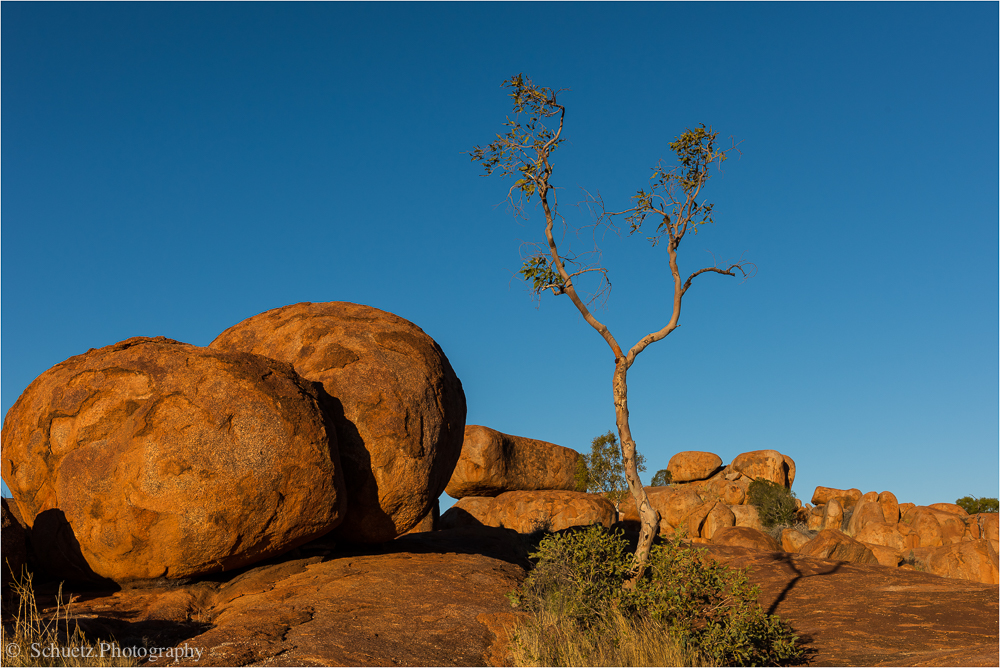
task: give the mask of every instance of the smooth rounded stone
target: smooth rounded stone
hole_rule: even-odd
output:
[[[814,505],[822,505],[827,503],[832,499],[836,498],[841,502],[842,506],[845,510],[853,507],[862,496],[861,491],[855,488],[847,490],[818,486],[815,490],[811,500]]]
[[[702,538],[710,540],[718,530],[727,527],[735,526],[736,518],[732,511],[723,503],[716,503],[706,517],[702,525],[700,534]]]
[[[961,542],[966,534],[966,518],[950,512],[941,511],[928,506],[917,506],[910,509],[904,514],[899,523],[901,532],[913,533],[919,536],[920,547],[936,547]]]
[[[953,503],[932,503],[927,507],[940,511],[959,515],[964,517],[970,515],[965,509],[958,505]]]
[[[42,567],[55,577],[70,579],[107,579],[124,582],[156,578],[186,578],[245,566],[284,553],[333,529],[343,518],[345,494],[335,436],[326,429],[314,386],[297,375],[290,365],[260,356],[199,348],[161,337],[134,338],[70,358],[43,373],[23,393],[3,421],[2,474],[22,510]]]
[[[870,498],[862,498],[855,506],[847,524],[846,531],[849,535],[854,536],[868,524],[874,522],[880,523],[885,522],[881,504],[878,503],[877,494],[874,499]]]
[[[762,532],[764,528],[759,516],[757,508],[752,505],[739,505],[737,506],[729,506],[730,511],[733,512],[735,520],[735,526],[751,528]]]
[[[865,493],[861,496],[861,500],[869,502],[877,502],[878,498],[878,493],[874,491],[869,492]]]
[[[919,537],[915,534],[901,534],[898,524],[883,522],[873,522],[868,524],[855,535],[855,539],[861,542],[888,547],[901,551],[919,546]]]
[[[613,504],[601,495],[581,492],[557,490],[541,490],[537,491],[517,491],[507,492],[495,497],[485,522],[490,526],[511,529],[523,534],[528,534],[540,529],[555,531],[578,526],[587,526],[597,523],[609,528],[615,523],[617,514]]]
[[[966,520],[967,528],[972,529],[970,537],[974,539],[983,538],[992,542],[996,548],[998,540],[998,517],[998,513],[980,513],[969,516]]]
[[[213,349],[253,352],[290,363],[303,378],[323,384],[322,408],[334,425],[337,435],[349,501],[346,517],[336,531],[337,539],[352,542],[384,542],[406,532],[422,519],[446,487],[461,452],[467,405],[462,385],[440,347],[416,325],[400,317],[372,307],[344,302],[305,303],[274,309],[252,317],[226,330],[210,344]]]
[[[899,503],[898,507],[900,518],[910,509],[916,507],[916,504],[911,502],[904,503]]]
[[[996,550],[988,540],[980,539],[942,546],[936,549],[925,559],[925,566],[928,572],[945,577],[974,581],[993,585],[1000,584],[998,577],[998,556]]]
[[[892,492],[884,491],[878,494],[878,502],[882,507],[884,520],[889,523],[894,523],[898,522],[900,517],[898,500]]]
[[[713,535],[712,544],[747,548],[757,550],[775,552],[781,551],[781,547],[775,539],[754,528],[742,526],[722,527]]]
[[[896,548],[870,543],[863,541],[858,541],[870,550],[880,565],[895,568],[899,566],[903,561],[902,552]]]
[[[878,560],[869,548],[840,531],[828,529],[822,531],[815,537],[800,547],[799,554],[807,555],[821,558],[860,564],[878,564]]]
[[[441,515],[439,526],[441,530],[453,529],[472,526],[487,526],[489,513],[495,501],[495,497],[463,497]]]
[[[812,537],[794,528],[785,528],[781,534],[781,547],[783,551],[791,553],[798,552],[801,547],[809,541]]]
[[[445,491],[450,496],[457,499],[469,496],[495,496],[508,491],[560,490],[575,491],[577,470],[582,460],[581,455],[572,449],[539,440],[509,435],[480,425],[466,425],[461,454]]]
[[[844,509],[841,503],[840,497],[831,498],[823,507],[823,514],[820,526],[820,530],[825,530],[829,529],[836,530],[840,530],[843,522],[844,514]]]
[[[700,451],[684,451],[673,455],[668,463],[667,469],[671,474],[671,480],[676,483],[703,480],[708,478],[722,466],[722,458],[713,453]]]
[[[794,462],[788,457],[775,450],[760,450],[739,454],[730,464],[728,468],[739,472],[752,480],[764,479],[790,489],[792,480],[794,480],[795,468]]]

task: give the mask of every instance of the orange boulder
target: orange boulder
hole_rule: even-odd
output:
[[[413,323],[377,308],[345,302],[302,303],[274,309],[247,319],[223,332],[210,344],[212,349],[254,353],[290,363],[303,378],[323,384],[321,408],[336,430],[342,460],[349,503],[343,522],[336,530],[336,537],[351,542],[384,542],[404,533],[424,517],[447,485],[462,451],[466,413],[464,389],[442,350],[434,340]]]
[[[480,425],[466,425],[461,454],[445,490],[447,494],[458,499],[468,496],[496,496],[506,491],[559,490],[575,491],[576,487],[576,472],[582,457],[572,449],[539,440],[509,435]]]
[[[750,549],[776,552],[782,549],[775,539],[755,529],[748,527],[733,526],[721,528],[716,532],[711,540],[712,544],[740,547],[745,547]]]
[[[736,518],[732,511],[724,503],[716,503],[706,517],[702,526],[700,536],[706,539],[711,539],[719,529],[726,527],[735,526]]]
[[[988,540],[982,539],[938,547],[924,561],[927,571],[941,576],[974,581],[993,585],[1000,584],[998,577],[998,554]]]
[[[717,455],[709,452],[697,451],[684,451],[673,455],[669,461],[667,469],[671,474],[673,482],[687,482],[707,479],[721,467],[722,459]]]
[[[895,495],[888,491],[883,491],[878,496],[878,502],[882,507],[883,517],[886,522],[891,523],[895,523],[899,521],[900,514],[899,511],[899,505]]]
[[[551,531],[556,531],[577,526],[587,526],[598,523],[610,528],[616,518],[616,512],[613,504],[601,495],[570,491],[542,491],[513,491],[504,493],[494,498],[486,519],[489,526],[507,528],[526,534],[541,528]]]
[[[822,531],[814,538],[800,548],[798,553],[823,558],[861,564],[877,564],[878,560],[870,549],[842,532],[828,529]]]
[[[789,472],[794,479],[794,462],[776,450],[760,450],[739,454],[727,468],[740,473],[752,480],[759,479],[764,479],[790,489]]]

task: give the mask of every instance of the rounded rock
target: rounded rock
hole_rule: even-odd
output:
[[[37,554],[48,573],[68,579],[108,579],[119,582],[158,578],[183,578],[237,568],[283,553],[333,529],[342,520],[345,498],[335,438],[325,428],[316,388],[296,374],[290,365],[254,355],[214,351],[163,338],[139,337],[76,356],[44,372],[23,393],[3,421],[2,474],[23,512]]]
[[[461,452],[466,414],[465,396],[461,383],[441,349],[432,338],[410,321],[372,307],[344,302],[304,303],[274,309],[250,318],[226,330],[209,345],[214,349],[256,353],[290,363],[303,378],[321,383],[325,391],[320,404],[336,429],[349,504],[344,522],[336,530],[337,539],[351,542],[385,542],[405,533],[425,517],[447,485]]]

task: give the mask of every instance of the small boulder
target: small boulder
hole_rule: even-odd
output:
[[[901,551],[891,547],[859,541],[872,552],[880,565],[895,568],[899,566],[903,561],[903,557]]]
[[[935,503],[927,506],[939,511],[955,514],[963,517],[969,514],[965,509],[958,505],[953,503]]]
[[[839,531],[827,529],[822,531],[810,541],[800,547],[799,552],[801,554],[822,558],[861,564],[877,564],[878,560],[869,548],[843,533]]]
[[[751,528],[762,532],[764,528],[761,521],[756,507],[752,505],[740,505],[738,506],[729,506],[730,511],[734,514],[735,522],[735,526],[741,527]]]
[[[552,531],[598,523],[610,528],[616,519],[616,512],[613,504],[601,495],[559,490],[555,491],[517,491],[507,492],[495,497],[486,520],[489,526],[512,529],[524,535],[542,528]]]
[[[909,502],[905,503],[900,503],[898,507],[900,517],[902,517],[904,513],[913,508],[916,507],[916,504]]]
[[[316,388],[297,374],[290,365],[257,355],[210,350],[166,339],[137,337],[73,357],[42,373],[9,410],[3,425],[2,475],[23,511],[41,567],[59,579],[127,582],[156,578],[187,578],[245,566],[288,551],[330,531],[343,519],[346,498],[335,436],[325,425]]]
[[[673,532],[697,508],[705,502],[697,489],[687,486],[676,486],[672,487],[646,487],[645,491],[652,507],[659,512],[661,520],[660,525],[660,532],[668,534]],[[640,521],[639,515],[634,503],[625,503],[621,517],[623,521],[632,523]]]
[[[825,505],[813,506],[808,512],[806,522],[808,530],[813,531],[820,531],[823,527],[823,522],[825,511]]]
[[[727,506],[740,505],[744,504],[746,500],[746,493],[741,487],[731,482],[727,482],[718,488],[719,497],[721,502]]]
[[[904,534],[900,532],[899,525],[895,523],[879,522],[871,522],[865,526],[854,536],[856,540],[869,544],[873,544],[891,548],[901,552],[919,546],[919,537],[915,534]]]
[[[764,479],[790,489],[789,472],[794,478],[794,463],[776,450],[761,450],[739,454],[727,468],[741,473],[751,480]]]
[[[433,502],[444,491],[461,453],[467,406],[462,386],[443,351],[434,340],[413,323],[377,308],[344,302],[304,303],[274,309],[247,319],[223,332],[211,344],[212,349],[255,353],[290,363],[303,378],[323,384],[322,409],[336,429],[349,502],[343,522],[336,530],[337,539],[352,542],[384,542],[406,532],[429,513]]]
[[[881,523],[885,522],[881,504],[878,504],[877,495],[873,498],[861,498],[855,506],[847,524],[846,531],[849,535],[854,536],[868,524],[874,522]]]
[[[844,514],[844,510],[839,497],[835,497],[828,500],[823,507],[824,509],[820,530],[840,530],[842,525]]]
[[[863,494],[858,489],[854,488],[847,490],[818,486],[815,490],[811,502],[815,505],[827,504],[831,499],[838,499],[841,503],[843,509],[848,509],[854,506]]]
[[[775,539],[754,528],[739,526],[721,528],[715,532],[711,544],[741,547],[757,550],[775,552],[781,551],[781,548]]]
[[[888,491],[883,491],[878,496],[878,502],[882,507],[883,517],[886,522],[893,524],[899,521],[900,515],[898,502],[894,494]]]
[[[461,455],[445,491],[454,498],[469,496],[495,496],[508,491],[560,490],[574,491],[576,487],[576,473],[582,458],[577,452],[571,449],[543,441],[505,434],[483,426],[466,425]]]
[[[708,539],[712,539],[716,532],[722,528],[735,526],[736,519],[734,513],[723,503],[716,503],[706,517],[702,525],[700,534],[702,538]]]
[[[787,528],[782,531],[781,538],[781,548],[786,552],[793,553],[798,552],[801,547],[810,541],[812,537],[794,528]]]
[[[708,478],[722,466],[722,459],[717,455],[709,452],[697,451],[684,451],[673,455],[668,463],[667,469],[672,475],[672,481],[676,483],[683,482],[703,480]]]

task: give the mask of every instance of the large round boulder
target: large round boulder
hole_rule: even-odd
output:
[[[458,499],[470,496],[495,496],[508,491],[561,490],[574,491],[577,485],[576,474],[582,459],[581,455],[572,449],[539,440],[509,435],[480,425],[466,425],[461,455],[445,491],[452,497]]]
[[[739,454],[731,463],[728,468],[741,473],[749,479],[764,479],[787,488],[791,488],[795,475],[795,464],[791,458],[775,450],[760,450]]]
[[[617,513],[613,504],[601,495],[581,492],[558,490],[541,490],[537,491],[510,491],[497,496],[489,508],[486,525],[511,529],[523,534],[531,533],[539,529],[550,531],[559,531],[567,528],[598,523],[610,528],[615,521]]]
[[[671,473],[671,480],[676,483],[703,480],[708,478],[722,466],[722,458],[713,453],[700,451],[685,451],[674,454],[668,462],[667,470]]]
[[[209,346],[214,349],[255,353],[290,363],[300,375],[323,386],[322,408],[335,426],[349,501],[346,517],[336,532],[337,539],[354,542],[384,542],[407,532],[423,518],[446,487],[461,453],[467,406],[462,386],[441,348],[417,326],[407,320],[375,308],[346,302],[305,303],[274,309],[252,317],[226,330]]]
[[[297,375],[290,365],[255,355],[208,350],[161,337],[131,339],[70,358],[37,377],[8,412],[2,429],[2,473],[30,528],[32,544],[41,564],[51,575],[68,579],[107,579],[120,582],[157,578],[182,578],[241,567],[282,553],[332,530],[343,518],[345,498],[335,438],[326,428],[318,403],[318,389]]]

